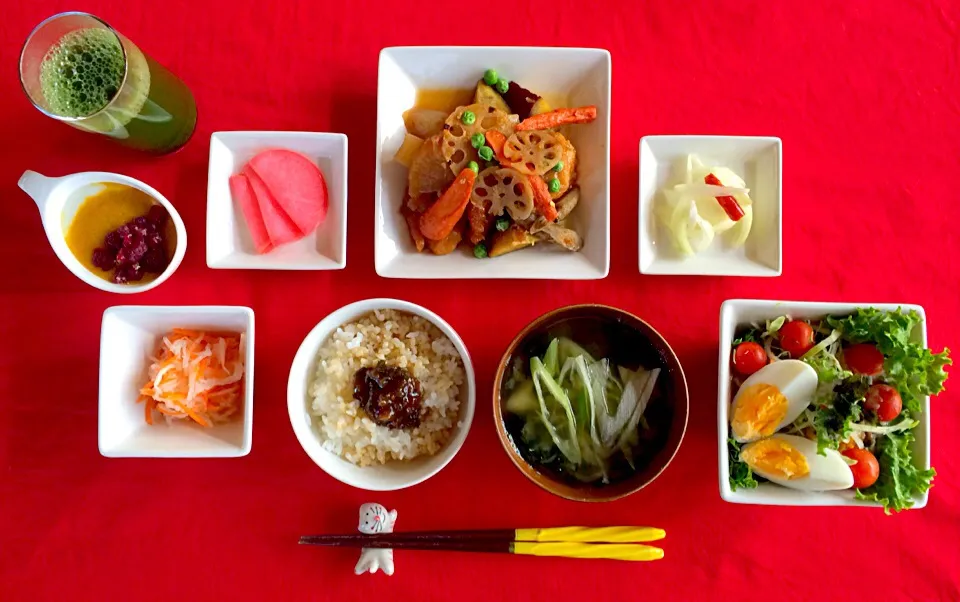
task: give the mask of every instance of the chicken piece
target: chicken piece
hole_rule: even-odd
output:
[[[521,249],[532,246],[537,242],[536,238],[524,229],[514,224],[505,231],[495,233],[492,239],[492,243],[489,253],[489,257],[496,257]]]
[[[469,228],[468,240],[475,245],[484,241],[494,221],[495,217],[487,212],[485,208],[477,203],[471,202],[467,209],[467,216]]]
[[[577,154],[575,146],[566,137],[561,134],[555,134],[559,146],[561,150],[560,157],[564,167],[555,175],[560,183],[560,187],[556,193],[551,193],[551,198],[556,200],[565,195],[575,181],[576,175]]]

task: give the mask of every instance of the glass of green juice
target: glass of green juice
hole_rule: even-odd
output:
[[[135,44],[97,17],[83,12],[67,12],[50,17],[39,24],[27,38],[20,55],[20,78],[24,91],[37,109],[49,116],[79,129],[108,136],[129,147],[160,154],[174,151],[186,144],[195,129],[197,112],[193,95],[181,80],[140,50]]]

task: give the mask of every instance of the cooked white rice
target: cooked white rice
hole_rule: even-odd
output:
[[[465,371],[460,356],[452,342],[433,324],[421,317],[394,310],[377,310],[337,329],[321,346],[318,352],[316,374],[310,388],[310,413],[314,418],[312,422],[324,448],[360,466],[385,463],[390,460],[408,460],[418,456],[435,454],[448,440],[458,419],[461,389],[465,381]],[[421,383],[423,415],[419,426],[414,429],[398,430],[378,425],[366,416],[353,397],[354,376],[359,369],[374,366],[382,360],[389,365],[407,369]]]

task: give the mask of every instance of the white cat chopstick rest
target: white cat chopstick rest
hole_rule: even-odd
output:
[[[366,503],[360,506],[358,530],[364,534],[392,533],[397,517],[397,510],[389,511],[382,505],[375,503]],[[363,548],[354,573],[358,575],[366,572],[374,573],[381,569],[386,575],[392,575],[394,571],[393,549],[375,549]]]

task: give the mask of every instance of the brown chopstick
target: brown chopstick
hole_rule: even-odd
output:
[[[494,529],[492,530],[467,530],[445,531],[408,532],[370,534],[342,534],[301,536],[299,543],[306,545],[318,545],[356,547],[352,542],[357,541],[363,547],[378,547],[370,544],[372,542],[424,542],[461,541],[508,542],[515,541],[516,529]]]

